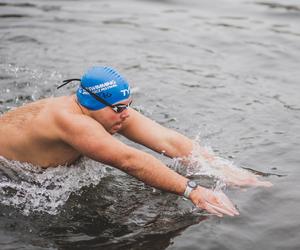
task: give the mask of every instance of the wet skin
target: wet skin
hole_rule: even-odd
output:
[[[115,134],[121,129],[124,122],[129,116],[129,110],[125,110],[121,113],[115,113],[109,106],[97,111],[90,111],[79,105],[73,95],[68,97],[47,98],[33,103],[27,104],[21,107],[12,110],[0,116],[0,154],[6,158],[26,162],[45,167],[70,164],[77,160],[81,155],[81,153],[68,144],[61,140],[59,130],[59,125],[57,119],[59,115],[79,115],[89,116],[99,123],[108,133]],[[127,104],[131,100],[127,100],[120,103]]]

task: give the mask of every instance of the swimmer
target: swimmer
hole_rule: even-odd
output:
[[[117,168],[153,187],[184,196],[189,199],[198,207],[218,216],[228,215],[233,216],[240,214],[222,191],[215,192],[198,185],[193,181],[170,169],[154,156],[129,146],[118,140],[113,135],[118,133],[133,141],[172,158],[177,157],[186,158],[191,154],[194,142],[185,136],[173,130],[164,127],[141,114],[130,107],[132,100],[129,83],[115,70],[109,67],[92,67],[79,79],[73,79],[65,80],[63,86],[72,81],[79,81],[79,86],[75,95],[48,98],[27,104],[12,110],[0,116],[0,155],[8,159],[26,162],[46,168],[61,165],[70,165],[83,155],[94,160]],[[262,183],[252,173],[250,183],[247,176],[238,182],[239,185],[261,185]],[[211,162],[214,156],[205,152],[203,156]]]

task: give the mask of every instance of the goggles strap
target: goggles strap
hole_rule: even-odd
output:
[[[107,106],[112,107],[113,107],[112,105],[94,93],[87,88],[82,85],[82,82],[80,85],[81,89],[82,88],[92,96],[98,101]],[[57,88],[58,89],[64,86],[73,81],[80,81],[81,83],[81,79],[74,78],[72,79],[68,79],[63,81],[63,84],[59,85]]]
[[[85,87],[81,84],[80,86],[92,96],[98,101],[107,106],[112,107],[112,105],[97,95]]]
[[[75,79],[68,79],[63,81],[63,84],[60,85],[56,88],[58,89],[64,86],[73,81],[81,81],[81,79],[73,78]]]

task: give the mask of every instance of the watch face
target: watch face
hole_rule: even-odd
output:
[[[194,189],[195,188],[197,187],[197,183],[194,181],[188,181],[188,186]]]

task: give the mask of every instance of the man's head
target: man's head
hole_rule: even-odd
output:
[[[64,80],[62,85],[61,85],[56,88],[60,88],[72,81],[80,81],[80,85],[77,91],[77,102],[83,107],[85,111],[84,113],[101,123],[106,130],[111,133],[114,133],[121,129],[124,122],[129,116],[128,108],[131,102],[129,85],[125,79],[115,70],[109,67],[92,67],[85,72],[81,79],[72,79]]]
[[[112,106],[117,103],[127,100],[130,96],[130,88],[127,82],[117,71],[112,68],[108,67],[92,67],[85,72],[81,79],[81,84],[77,91],[77,98],[79,103],[83,106],[89,110],[99,110],[104,108],[107,106]],[[115,110],[118,111],[117,107]]]
[[[81,79],[81,83],[77,91],[77,99],[80,105],[81,105],[88,110],[91,117],[99,122],[109,133],[114,134],[122,128],[123,123],[129,116],[128,107],[131,102],[130,93],[130,87],[126,80],[115,70],[109,67],[92,67],[85,72]]]

